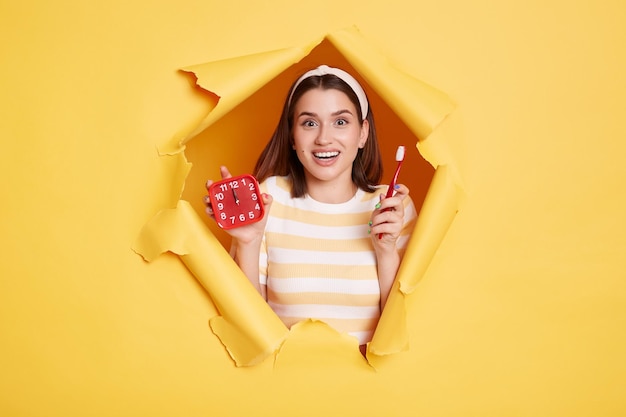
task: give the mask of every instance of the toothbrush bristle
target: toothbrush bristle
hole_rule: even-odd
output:
[[[397,162],[403,161],[403,160],[405,156],[405,147],[403,146],[399,146],[397,149],[396,156],[395,158]]]

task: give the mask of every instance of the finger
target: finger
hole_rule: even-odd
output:
[[[211,217],[213,217],[214,214],[211,202],[209,196],[204,196],[203,199],[203,201],[205,205],[205,212]]]
[[[375,235],[377,240],[384,238],[395,240],[397,239],[399,235],[398,231],[394,228],[388,223],[384,223],[375,228],[372,226],[371,233],[374,237]]]
[[[223,180],[224,179],[231,178],[232,176],[226,166],[221,166],[220,168],[220,172]]]
[[[262,202],[266,211],[267,212],[273,201],[273,197],[269,194],[265,193],[262,193],[261,196]]]
[[[375,211],[381,210],[385,209],[383,207],[383,203],[386,198],[384,194],[380,194],[379,197],[379,201],[375,206]]]
[[[371,222],[373,226],[384,224],[401,224],[402,220],[402,216],[396,211],[391,210],[387,210],[378,213],[372,217]]]
[[[394,188],[395,192],[394,197],[397,196],[401,197],[403,199],[407,196],[409,195],[409,189],[406,185],[402,184],[396,184]]]
[[[404,215],[404,198],[406,198],[406,195],[402,196],[396,196],[392,197],[388,203],[390,204],[391,209],[395,215],[399,218],[402,218]]]
[[[389,210],[397,212],[400,216],[404,216],[404,201],[408,194],[397,194],[392,197],[386,198],[382,201],[381,201],[379,209],[381,211],[387,211]]]
[[[402,228],[402,218],[392,211],[387,211],[373,217],[371,221],[370,227],[372,233],[384,233],[392,235],[397,237],[399,235]]]
[[[381,199],[380,201],[376,206],[376,211],[374,212],[383,212],[391,210],[395,210],[399,200],[394,197],[386,197],[381,195]]]

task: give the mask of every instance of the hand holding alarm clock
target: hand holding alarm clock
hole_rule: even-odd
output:
[[[226,230],[243,226],[260,221],[264,217],[265,209],[258,183],[256,179],[250,174],[245,174],[234,177],[227,176],[221,180],[211,183],[207,186],[209,207],[219,227]]]

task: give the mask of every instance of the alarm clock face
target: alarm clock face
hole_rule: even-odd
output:
[[[208,190],[210,200],[214,214],[215,219],[219,227],[225,229],[229,229],[253,223],[262,219],[264,214],[264,207],[262,201],[258,183],[252,175],[245,174],[240,176],[228,178],[211,184]]]

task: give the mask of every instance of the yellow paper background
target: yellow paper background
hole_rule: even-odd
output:
[[[0,118],[2,184],[0,294],[0,409],[3,415],[392,415],[457,416],[480,415],[624,415],[626,368],[626,264],[624,128],[626,9],[618,0],[580,6],[566,1],[495,2],[387,2],[366,6],[361,2],[320,0],[314,8],[290,2],[231,4],[224,2],[42,2],[1,5],[2,100]],[[373,371],[350,349],[336,348],[336,337],[313,321],[295,329],[276,359],[251,368],[236,368],[207,324],[217,309],[177,256],[166,254],[147,264],[129,248],[146,221],[162,208],[177,206],[182,158],[160,156],[156,150],[171,137],[181,137],[215,105],[176,69],[217,59],[298,45],[353,24],[395,64],[453,97],[462,117],[463,143],[453,144],[468,192],[464,204],[421,282],[406,299],[409,351],[381,358]]]

